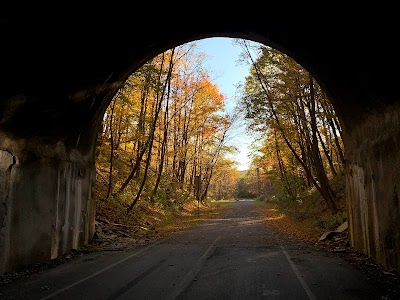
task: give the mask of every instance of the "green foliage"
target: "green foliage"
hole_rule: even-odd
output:
[[[255,204],[258,206],[267,206],[268,204],[264,201],[257,199],[256,198]]]
[[[324,231],[327,231],[334,230],[344,222],[347,220],[347,216],[346,211],[339,211],[338,213],[333,215],[331,214],[323,214],[315,217],[313,226]]]
[[[315,188],[307,190],[300,194],[298,201],[292,201],[284,196],[284,191],[280,196],[274,197],[273,201],[281,211],[291,219],[295,221],[308,231],[314,232],[316,238],[318,237],[327,231],[335,230],[340,225],[347,220],[347,213],[344,192],[345,181],[344,176],[338,176],[332,181],[332,185],[335,189],[337,195],[336,202],[338,209],[338,213],[333,213],[329,210],[327,208],[324,200]]]
[[[243,176],[242,178],[239,178],[238,183],[238,189],[237,196],[240,198],[248,198],[252,199],[256,197],[257,195],[256,193],[248,181],[247,183],[246,180]]]

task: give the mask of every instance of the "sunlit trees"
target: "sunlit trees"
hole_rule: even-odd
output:
[[[200,195],[202,201],[207,197],[215,172],[221,177],[226,177],[227,181],[223,183],[233,194],[232,173],[233,164],[224,159],[225,154],[232,150],[226,143],[226,136],[234,121],[234,117],[224,112],[225,97],[211,80],[202,66],[204,55],[195,52],[195,43],[189,43],[165,52],[155,57],[133,73],[115,96],[104,115],[103,126],[99,135],[97,167],[98,173],[107,183],[107,188],[99,187],[105,191],[99,205],[116,202],[130,212],[141,198],[158,205],[182,205],[186,201],[194,197],[193,191],[194,177],[199,176],[202,181]]]
[[[216,166],[215,165],[214,174],[211,179],[210,184],[210,196],[217,200],[232,199],[236,197],[238,192],[238,181],[240,173],[236,168],[236,163],[229,159],[225,158],[221,158]]]
[[[246,112],[246,119],[250,121],[249,129],[263,133],[265,140],[261,151],[264,165],[273,158],[275,164],[273,170],[280,179],[288,197],[295,201],[299,196],[302,190],[312,187],[316,188],[322,196],[331,212],[337,212],[335,200],[336,194],[330,183],[330,179],[343,171],[343,148],[341,138],[341,129],[332,107],[321,89],[309,73],[293,60],[279,51],[263,46],[258,46],[259,54],[256,58],[252,56],[249,45],[246,41],[241,41],[245,55],[251,63],[251,74],[246,78],[246,82],[243,92],[242,104]]]
[[[196,52],[196,43],[190,43],[169,50],[155,57],[133,73],[115,96],[105,114],[98,144],[98,173],[105,185],[101,204],[116,201],[129,212],[141,198],[155,205],[182,206],[184,202],[197,196],[203,202],[209,194],[218,199],[233,197],[239,193],[248,193],[242,188],[251,189],[251,196],[263,199],[282,196],[293,202],[299,201],[304,193],[315,188],[322,196],[328,208],[333,212],[337,211],[335,190],[331,184],[332,179],[343,174],[344,154],[341,128],[333,108],[321,88],[308,72],[294,61],[279,51],[257,44],[258,55],[254,56],[248,42],[241,41],[244,59],[248,59],[251,65],[250,72],[243,87],[240,108],[233,113],[225,112],[225,98],[203,67],[204,55]],[[240,110],[245,114],[249,130],[259,133],[260,143],[246,176],[241,178],[234,162],[230,161],[226,155],[235,150],[227,143],[230,130],[235,126]],[[199,194],[194,194],[195,177],[202,179]]]

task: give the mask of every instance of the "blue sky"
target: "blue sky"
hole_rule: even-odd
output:
[[[249,66],[243,64],[239,64],[238,61],[241,50],[240,46],[234,45],[232,38],[210,38],[206,39],[196,41],[199,52],[205,52],[207,57],[205,61],[205,66],[209,72],[212,80],[219,86],[221,92],[227,96],[227,107],[234,107],[236,87],[240,82],[244,83],[245,78],[248,74],[248,70]],[[228,143],[239,148],[239,153],[232,158],[239,162],[238,169],[243,170],[248,168],[249,159],[248,156],[251,140],[248,133],[246,133],[244,125],[242,126],[236,125],[229,138]]]

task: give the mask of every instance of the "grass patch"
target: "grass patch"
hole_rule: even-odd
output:
[[[257,205],[255,206],[260,206],[264,207],[262,206],[266,206],[271,205],[266,202],[261,200],[256,200],[253,202]]]
[[[189,203],[185,205],[183,210],[179,212],[169,213],[167,218],[161,220],[155,224],[155,229],[156,234],[160,235],[164,235],[189,228],[195,225],[204,220],[211,219],[218,217],[223,210],[228,207],[228,203],[221,202],[217,201],[211,201],[204,205],[197,206],[197,202]]]

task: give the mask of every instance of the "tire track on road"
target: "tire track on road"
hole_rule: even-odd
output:
[[[187,273],[181,282],[174,290],[167,299],[171,299],[172,300],[177,299],[178,296],[182,294],[195,278],[202,268],[208,257],[212,255],[216,248],[216,245],[221,238],[221,236],[218,236],[211,244],[196,263],[192,269]]]

